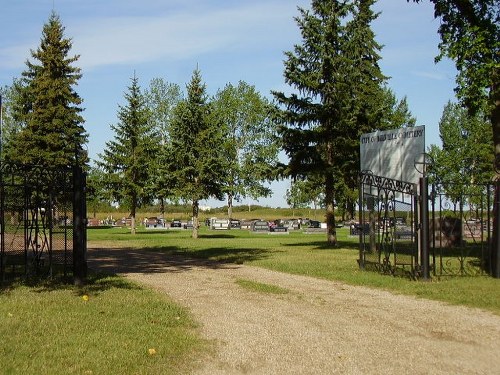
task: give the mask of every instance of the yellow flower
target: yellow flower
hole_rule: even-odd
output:
[[[83,295],[82,298],[85,302],[89,300],[89,296],[87,295]]]
[[[152,348],[149,348],[148,351],[149,355],[155,355],[156,353],[156,349]]]

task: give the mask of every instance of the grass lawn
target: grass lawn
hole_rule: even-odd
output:
[[[339,246],[333,249],[326,247],[326,234],[305,234],[301,232],[294,232],[284,235],[254,234],[246,230],[211,231],[203,226],[200,230],[200,238],[192,240],[190,231],[167,230],[141,230],[133,237],[127,229],[118,228],[110,229],[89,229],[88,234],[89,241],[98,241],[104,244],[108,241],[114,246],[141,248],[173,254],[181,254],[191,257],[258,266],[283,272],[341,281],[354,285],[360,285],[379,288],[414,296],[485,309],[500,315],[500,280],[486,276],[476,277],[457,277],[428,282],[414,281],[400,277],[393,277],[372,272],[359,270],[357,262],[359,249],[357,237],[352,238],[348,236],[348,228],[341,228],[338,232]]]
[[[208,345],[198,338],[196,328],[188,313],[161,295],[117,277],[100,275],[91,275],[88,285],[82,289],[61,283],[53,282],[35,286],[13,285],[0,290],[0,361],[2,374],[93,374],[176,374],[188,372],[191,360],[199,352],[206,350]]]

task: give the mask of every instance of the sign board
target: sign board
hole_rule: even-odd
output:
[[[409,127],[363,134],[360,138],[360,153],[361,171],[370,171],[375,175],[411,183],[418,183],[420,177],[422,177],[421,167],[417,170],[419,164],[423,162],[425,147],[425,126],[418,126],[416,127]]]

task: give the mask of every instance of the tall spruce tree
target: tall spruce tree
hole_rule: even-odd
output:
[[[311,177],[324,183],[327,230],[327,241],[334,246],[337,242],[334,206],[343,191],[336,191],[338,186],[354,186],[359,168],[359,137],[362,133],[380,128],[382,115],[381,105],[382,85],[386,78],[382,74],[378,65],[380,47],[375,41],[369,24],[377,17],[371,10],[374,0],[361,0],[350,2],[327,0],[312,0],[311,10],[299,9],[300,15],[296,20],[302,35],[302,45],[295,45],[294,52],[286,52],[284,77],[286,82],[299,92],[288,95],[281,92],[272,92],[282,108],[281,119],[283,124],[280,128],[284,149],[290,160],[284,172],[291,177]]]
[[[143,204],[150,201],[150,190],[147,188],[150,182],[152,161],[157,152],[158,138],[148,120],[149,112],[145,104],[145,99],[140,89],[138,78],[134,76],[125,96],[127,106],[120,106],[117,114],[119,122],[111,127],[115,134],[114,139],[106,143],[106,147],[103,153],[99,155],[100,159],[97,163],[107,174],[106,183],[114,199],[130,208],[132,232],[135,235],[135,222],[137,209]]]
[[[171,129],[171,156],[175,162],[174,176],[177,183],[177,190],[180,197],[185,200],[191,202],[192,206],[193,228],[192,237],[197,239],[199,222],[198,215],[199,201],[213,197],[223,200],[223,185],[227,170],[224,157],[222,126],[216,121],[217,117],[212,115],[210,105],[207,101],[205,84],[203,84],[200,71],[196,68],[190,82],[187,86],[187,98],[179,103],[175,111]]]
[[[78,60],[79,56],[68,57],[72,44],[71,40],[64,37],[64,29],[57,14],[52,13],[48,21],[43,27],[41,43],[36,51],[31,51],[31,57],[39,63],[27,61],[27,70],[22,73],[22,77],[17,88],[19,92],[14,103],[15,119],[23,125],[22,129],[11,140],[7,158],[12,161],[25,164],[51,166],[67,166],[75,164],[77,157],[79,163],[84,163],[87,157],[82,154],[82,147],[87,141],[88,136],[84,130],[81,105],[82,100],[73,88],[81,77],[80,69],[72,65]]]

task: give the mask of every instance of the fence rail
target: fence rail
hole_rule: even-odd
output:
[[[491,273],[491,247],[493,212],[493,185],[477,185],[450,198],[450,187],[435,185],[428,187],[428,205],[422,205],[423,196],[417,185],[365,173],[360,176],[360,225],[369,229],[360,232],[360,252],[359,261],[360,267],[394,275],[401,274],[416,278],[422,277],[473,276]],[[429,230],[424,233],[426,226]]]

